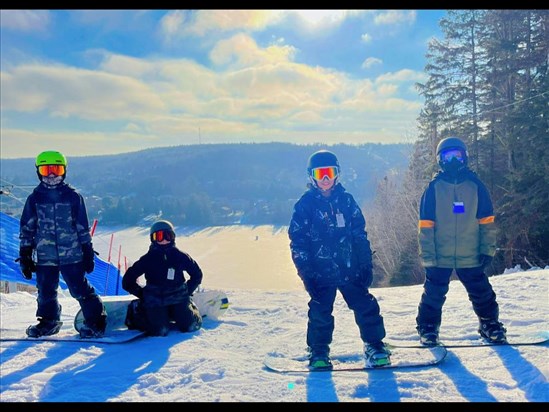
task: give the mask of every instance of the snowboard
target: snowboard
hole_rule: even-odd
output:
[[[229,301],[227,295],[223,292],[219,290],[199,290],[193,294],[192,299],[204,320],[206,318],[217,320],[224,315],[229,306]],[[124,296],[107,296],[102,298],[107,314],[107,323],[105,336],[117,331],[123,330],[128,331],[125,321],[128,307],[131,301],[137,298],[132,295]],[[80,309],[74,319],[74,327],[78,332],[84,321],[83,313]]]
[[[540,345],[549,342],[549,331],[544,332],[519,334],[515,333],[507,334],[507,342],[503,343],[496,343],[490,342],[484,339],[479,335],[470,339],[453,339],[441,340],[440,346],[451,349],[496,346],[521,346]],[[418,342],[389,340],[387,341],[392,347],[403,348],[423,348],[424,346]]]
[[[129,294],[122,296],[101,296],[107,312],[107,324],[105,336],[98,338],[81,339],[78,331],[84,320],[81,309],[70,323],[65,320],[60,332],[54,335],[31,338],[26,336],[25,331],[27,324],[22,324],[16,328],[1,328],[0,341],[24,341],[29,342],[46,341],[115,344],[130,342],[141,337],[145,336],[145,332],[137,330],[130,330],[125,326],[125,321],[128,305],[137,298]],[[229,306],[228,296],[220,290],[201,290],[194,293],[193,300],[204,318],[217,320],[225,314]]]
[[[363,353],[340,355],[331,356],[333,367],[332,369],[310,369],[308,365],[308,360],[306,356],[292,357],[276,352],[271,352],[267,354],[264,360],[264,364],[267,369],[279,373],[292,373],[331,372],[346,371],[348,372],[357,371],[404,368],[425,367],[436,365],[443,361],[447,354],[447,350],[444,346],[412,348],[393,347],[388,345],[391,352],[391,364],[380,366],[372,366],[367,364]]]
[[[144,336],[143,332],[136,330],[121,329],[113,331],[101,338],[92,338],[82,339],[78,333],[73,328],[71,322],[64,324],[61,329],[57,334],[49,336],[43,336],[35,338],[26,336],[25,332],[26,326],[24,326],[18,329],[2,329],[1,334],[0,341],[5,342],[14,341],[37,342],[70,342],[91,343],[112,344],[116,344],[129,342]]]

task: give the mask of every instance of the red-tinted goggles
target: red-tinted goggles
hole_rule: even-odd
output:
[[[332,180],[336,178],[338,174],[338,168],[334,166],[329,166],[331,167],[323,167],[312,169],[311,173],[312,177],[316,180],[322,180],[327,177],[328,179]]]
[[[153,241],[162,242],[160,241],[166,240],[170,242],[174,240],[175,239],[175,235],[172,231],[166,230],[158,230],[152,234],[152,239]]]
[[[56,176],[61,176],[65,174],[65,166],[63,165],[41,165],[37,167],[38,169],[38,173],[42,176],[46,177],[50,175],[50,174],[54,174]]]
[[[448,163],[452,161],[454,158],[460,162],[462,163],[464,162],[463,153],[461,150],[457,149],[450,149],[445,151],[441,152],[441,158],[444,163]]]

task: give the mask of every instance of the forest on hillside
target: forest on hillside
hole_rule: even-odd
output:
[[[308,180],[306,171],[308,156],[326,145],[298,145],[287,143],[266,143],[262,144],[208,144],[149,149],[131,153],[117,155],[76,157],[68,159],[67,182],[77,188],[85,197],[90,219],[97,219],[103,225],[138,225],[149,216],[161,216],[177,225],[194,226],[212,226],[238,224],[260,225],[258,224],[287,225],[291,217],[293,205],[305,190]],[[384,145],[380,144],[348,145],[341,144],[328,147],[338,156],[342,169],[341,182],[362,204],[373,201],[378,181],[388,174],[396,174],[406,169],[411,145],[401,144]],[[8,181],[15,196],[3,199],[2,208],[17,216],[26,197],[38,182],[32,159],[7,159],[1,161],[3,184]]]
[[[425,69],[427,80],[416,85],[425,102],[418,119],[418,136],[406,175],[397,179],[390,177],[381,181],[377,192],[374,210],[369,211],[370,231],[376,245],[376,263],[387,284],[413,284],[422,282],[424,274],[418,259],[417,238],[418,205],[422,192],[436,170],[435,149],[441,138],[458,136],[467,143],[470,167],[481,177],[492,195],[498,231],[497,250],[490,273],[502,273],[503,269],[519,265],[523,268],[549,266],[549,10],[450,10],[439,23],[444,35],[443,39],[433,39],[429,44]]]

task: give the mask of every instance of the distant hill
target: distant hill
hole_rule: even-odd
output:
[[[407,167],[411,145],[404,144],[324,145],[297,145],[286,143],[245,144],[208,144],[149,149],[125,154],[97,156],[69,157],[67,182],[77,188],[86,198],[90,219],[98,219],[109,224],[137,224],[149,215],[160,215],[180,225],[222,225],[239,223],[256,224],[287,224],[291,215],[292,206],[305,189],[307,181],[306,168],[308,157],[318,149],[327,148],[338,156],[342,169],[341,181],[361,205],[373,199],[377,183],[388,174]],[[26,197],[37,183],[33,158],[19,159],[0,159],[0,172],[2,187],[11,196],[2,196],[2,210],[16,215]]]

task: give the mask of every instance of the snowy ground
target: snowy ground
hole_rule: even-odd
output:
[[[231,306],[220,322],[206,319],[203,329],[190,334],[171,333],[168,337],[153,337],[118,345],[102,345],[86,343],[30,342],[1,342],[0,401],[7,402],[363,402],[549,402],[549,346],[495,347],[450,349],[444,362],[436,367],[295,375],[276,374],[265,369],[262,363],[265,354],[271,351],[301,352],[305,347],[307,297],[298,281],[289,257],[287,238],[283,229],[259,227],[245,229],[207,230],[179,237],[178,245],[189,252],[204,267],[206,288],[219,288],[227,292]],[[515,271],[491,278],[500,305],[501,319],[511,334],[541,332],[547,334],[549,330],[549,268],[531,271]],[[418,286],[372,289],[380,304],[389,339],[417,341],[414,321],[422,287]],[[476,339],[477,323],[462,284],[453,281],[444,309],[441,338],[446,341],[464,338]],[[332,354],[358,352],[362,347],[352,313],[338,294],[334,312],[336,323]],[[35,296],[24,291],[1,296],[1,329],[34,323]],[[129,229],[115,234],[123,246],[123,253],[134,260],[146,251],[148,232],[137,229]],[[64,320],[68,325],[79,307],[73,299],[66,295],[61,298]],[[103,258],[107,256],[109,235],[98,233],[94,241]]]

